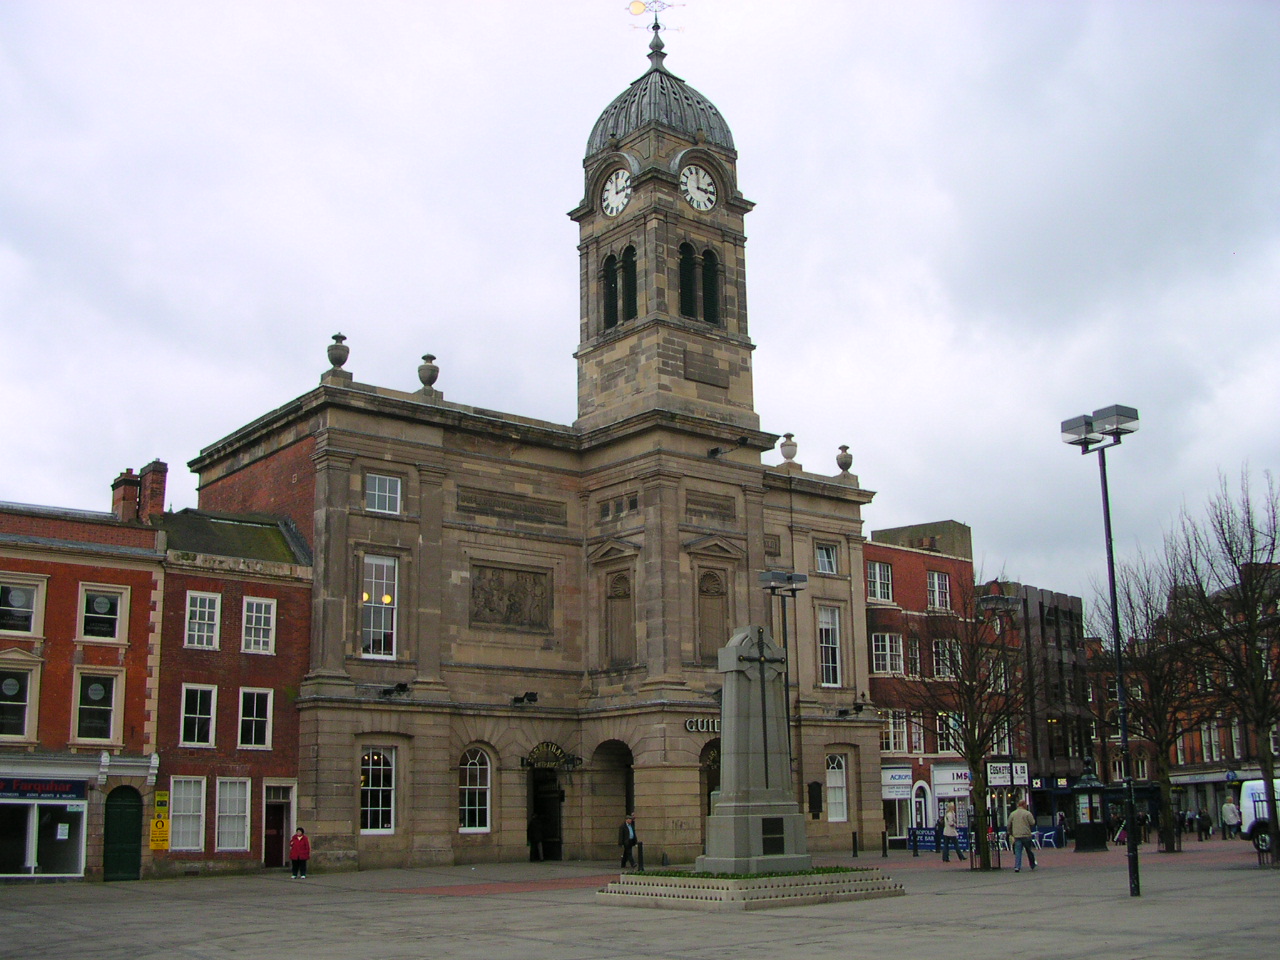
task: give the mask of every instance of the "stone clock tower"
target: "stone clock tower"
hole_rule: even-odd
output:
[[[759,430],[754,406],[747,321],[743,217],[754,206],[738,191],[734,145],[729,127],[715,106],[665,67],[663,45],[656,22],[649,56],[652,66],[604,110],[591,132],[584,161],[585,199],[569,214],[580,226],[581,341],[578,350],[578,429],[588,434],[602,427],[643,428],[657,420],[692,418],[741,432]]]

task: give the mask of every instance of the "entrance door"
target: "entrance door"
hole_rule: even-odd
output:
[[[561,860],[563,843],[561,810],[563,797],[556,770],[545,768],[531,768],[529,779],[529,816],[536,819],[542,836],[543,858],[547,860]]]
[[[269,800],[265,805],[264,818],[264,833],[263,848],[264,866],[268,868],[281,867],[286,864],[285,851],[288,835],[288,818],[290,807],[289,802],[273,802]]]
[[[121,786],[113,790],[106,799],[105,807],[103,868],[105,881],[126,880],[136,880],[140,878],[143,828],[143,806],[141,796],[137,790],[128,786]]]

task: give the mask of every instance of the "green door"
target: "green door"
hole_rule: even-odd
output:
[[[141,796],[137,790],[128,786],[121,786],[113,790],[106,799],[104,833],[104,881],[140,879],[143,831],[143,806]]]

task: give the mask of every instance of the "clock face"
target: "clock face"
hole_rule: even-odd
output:
[[[688,165],[681,170],[679,182],[682,195],[691,206],[700,211],[710,210],[716,204],[716,184],[710,174],[699,165]]]
[[[624,169],[619,169],[611,173],[605,182],[602,192],[601,199],[602,210],[608,217],[617,217],[628,204],[631,194],[631,180],[630,173]]]

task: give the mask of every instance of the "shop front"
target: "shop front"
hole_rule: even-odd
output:
[[[42,778],[10,776],[0,778],[0,877],[80,877],[84,875],[85,855],[85,824],[87,809],[88,783],[85,779]]]

